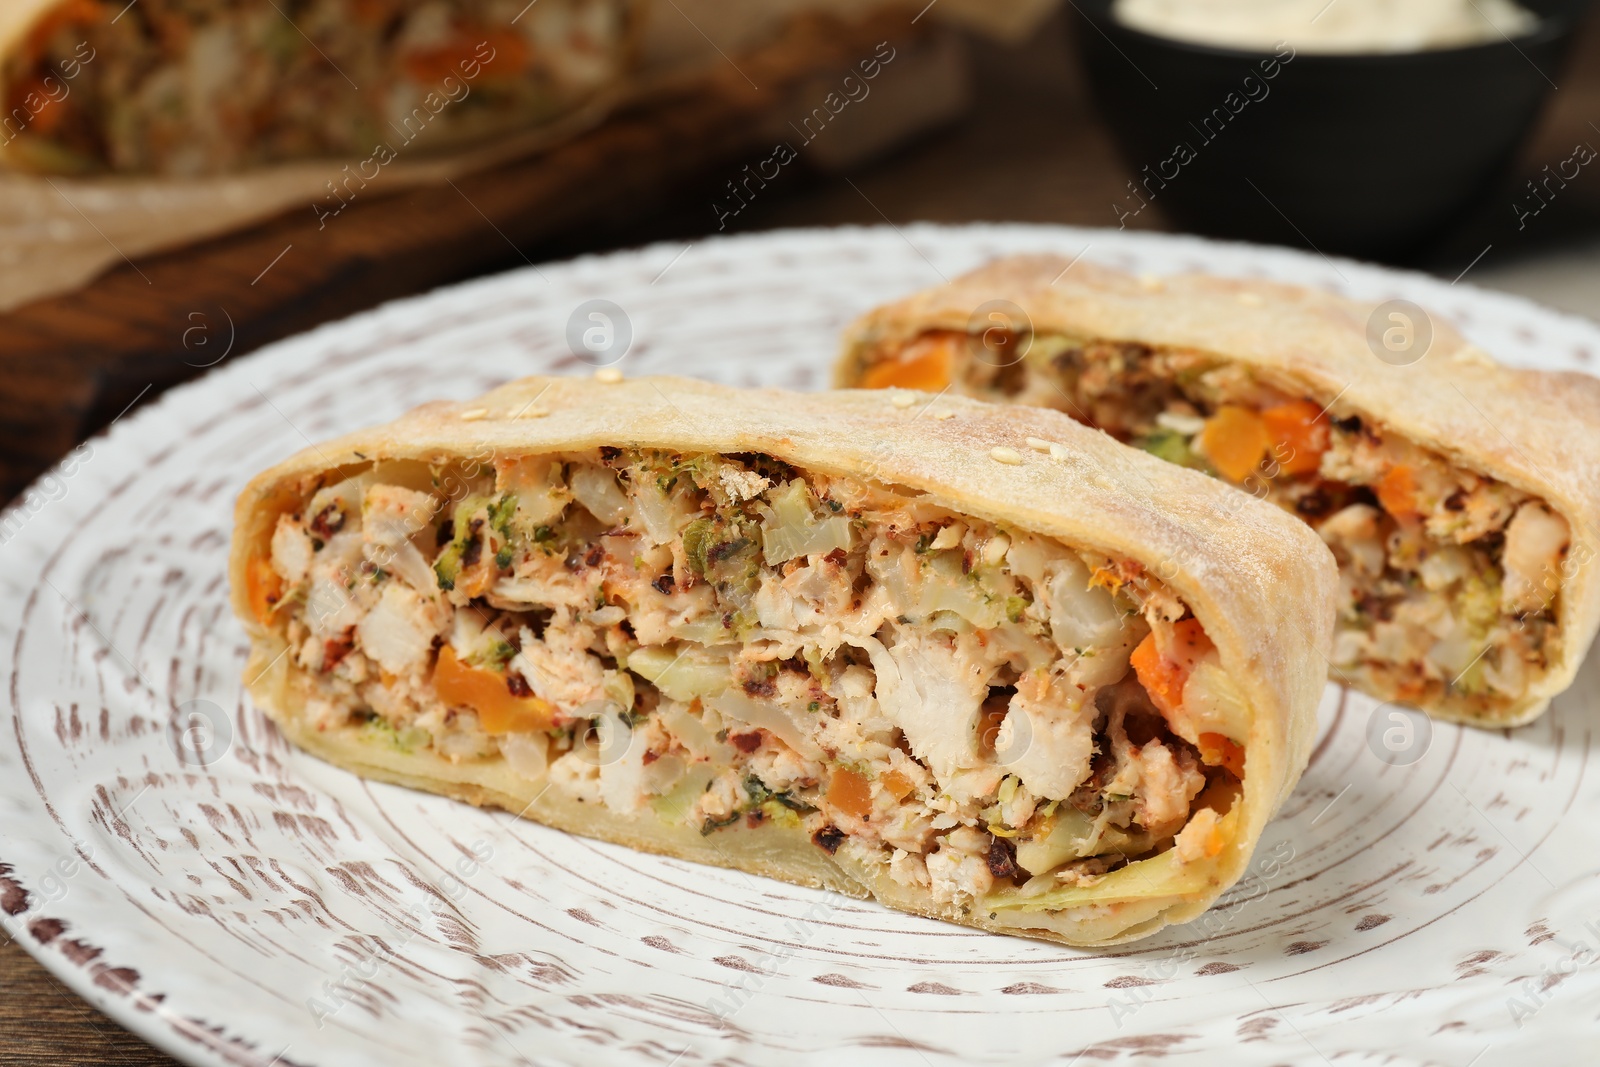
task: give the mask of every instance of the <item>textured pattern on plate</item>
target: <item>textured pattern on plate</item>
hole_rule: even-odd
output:
[[[1148,235],[1020,227],[787,233],[646,250],[509,274],[390,306],[273,347],[169,395],[87,446],[0,526],[0,648],[5,648],[4,743],[0,745],[0,922],[77,990],[150,1039],[194,1062],[211,1064],[828,1063],[867,1057],[883,1063],[1114,1062],[1152,1057],[1239,1062],[1521,1063],[1592,1041],[1600,992],[1600,778],[1586,769],[1597,721],[1594,663],[1539,724],[1506,735],[1433,725],[1430,743],[1366,699],[1330,686],[1312,767],[1259,848],[1252,874],[1203,920],[1103,957],[946,926],[818,892],[622,850],[393,787],[369,785],[288,748],[242,696],[243,637],[226,611],[223,569],[232,497],[248,476],[313,440],[386,418],[430,397],[466,398],[515,375],[589,370],[567,350],[567,316],[584,300],[607,298],[627,310],[635,341],[621,368],[814,389],[823,383],[838,329],[867,306],[1012,251],[1053,250],[1155,274],[1197,268],[1329,286],[1368,300],[1401,296],[1451,316],[1478,341],[1515,364],[1587,368],[1600,350],[1600,331],[1516,299],[1297,253]]]

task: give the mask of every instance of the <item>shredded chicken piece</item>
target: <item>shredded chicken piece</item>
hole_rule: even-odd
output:
[[[1537,502],[1527,502],[1519,508],[1507,527],[1503,558],[1505,577],[1503,591],[1503,609],[1509,612],[1537,611],[1549,607],[1562,583],[1561,561],[1572,536],[1567,521]]]
[[[1186,864],[1194,863],[1214,855],[1221,843],[1213,841],[1219,821],[1215,811],[1209,808],[1201,808],[1176,837],[1174,848],[1180,862]]]
[[[1069,796],[1086,776],[1095,750],[1093,716],[1084,713],[1085,693],[1063,675],[1034,670],[1020,680],[994,744],[996,754],[1034,795],[1059,798]]]
[[[1383,574],[1387,561],[1382,524],[1383,513],[1373,506],[1362,504],[1353,504],[1344,508],[1326,520],[1319,529],[1319,533],[1338,558],[1351,564],[1363,575],[1376,576]]]
[[[977,831],[964,827],[951,832],[925,860],[933,897],[938,902],[969,902],[987,895],[995,881],[987,860],[988,842]]]
[[[435,637],[442,631],[446,618],[442,609],[428,606],[417,592],[401,584],[387,584],[377,603],[362,619],[355,629],[364,652],[392,674],[409,673],[423,668]]]
[[[956,636],[903,634],[892,649],[868,646],[877,675],[877,696],[885,712],[904,732],[915,755],[941,779],[975,763],[979,757],[977,718],[995,668],[986,667],[977,651],[975,638],[969,635]]]
[[[739,470],[725,466],[719,472],[719,478],[723,489],[729,499],[736,503],[754,499],[771,486],[770,480],[754,472]]]
[[[275,571],[290,585],[297,585],[305,579],[313,562],[314,551],[311,539],[303,523],[297,518],[282,514],[276,525],[271,544],[271,558]]]
[[[596,639],[593,629],[574,620],[569,608],[561,608],[547,624],[541,637],[535,638],[531,629],[524,628],[520,635],[522,649],[511,662],[518,668],[536,696],[552,703],[575,708],[603,698],[607,667],[590,649]]]

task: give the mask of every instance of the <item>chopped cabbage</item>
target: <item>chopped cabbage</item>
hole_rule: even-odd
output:
[[[1174,464],[1200,470],[1207,470],[1210,464],[1192,448],[1189,435],[1167,427],[1162,427],[1135,442],[1135,446],[1149,453]]]
[[[1045,579],[1045,569],[1048,564],[1066,558],[1067,550],[1061,545],[1030,535],[1022,535],[1014,538],[1007,554],[1007,564],[1013,574],[1028,581],[1036,589],[1044,585]]]
[[[689,769],[673,788],[650,803],[659,818],[670,824],[678,824],[684,822],[700,796],[704,793],[716,776],[717,771],[705,766],[697,766]]]
[[[636,692],[632,677],[624,670],[606,670],[602,688],[604,693],[622,709],[632,709],[635,703]]]
[[[731,519],[718,516],[714,518],[699,518],[689,523],[682,535],[685,562],[694,573],[716,581],[724,598],[732,601],[742,608],[747,605],[754,588],[754,580],[758,566],[755,559],[760,533],[756,524],[736,516]]]
[[[807,713],[773,702],[754,699],[735,690],[705,700],[706,705],[723,716],[767,730],[797,752],[809,759],[822,760],[826,758],[820,747],[810,736],[810,724],[806,720]]]
[[[685,773],[688,766],[682,757],[674,754],[659,755],[654,761],[643,765],[640,783],[647,794],[654,796],[668,793]]]
[[[427,730],[413,725],[398,729],[386,720],[378,718],[369,721],[361,728],[369,740],[381,740],[388,743],[397,750],[408,754],[431,744],[433,735]]]
[[[1114,853],[1133,856],[1146,852],[1154,846],[1155,838],[1142,832],[1133,833],[1108,825],[1105,812],[1099,819],[1092,819],[1075,808],[1060,807],[1045,833],[1016,844],[1017,863],[1033,875],[1045,874],[1072,859]]]
[[[871,556],[867,562],[868,572],[887,592],[899,612],[918,622],[938,612],[950,612],[979,629],[990,630],[1006,622],[1006,597],[990,585],[994,577],[962,573],[962,553],[958,551],[919,554],[909,545],[888,556]]]
[[[1453,612],[1476,638],[1486,642],[1490,633],[1502,620],[1500,593],[1502,580],[1499,569],[1491,567],[1486,573],[1473,574],[1463,581],[1452,608]]]
[[[562,513],[572,496],[562,479],[560,461],[547,457],[526,457],[499,466],[499,487],[515,497],[517,506],[512,522],[517,532],[525,539],[534,539],[538,527],[554,522]]]
[[[430,596],[436,596],[438,590],[437,573],[414,543],[407,541],[394,548],[386,561],[389,568],[412,587]]]
[[[1067,886],[1030,896],[1022,896],[1014,891],[992,895],[984,899],[982,906],[985,910],[1055,911],[1078,906],[1107,904],[1170,896],[1179,898],[1203,893],[1217,880],[1217,873],[1213,864],[1203,863],[1182,864],[1175,849],[1156,856],[1135,862],[1103,876],[1092,885]]]
[[[1205,658],[1196,663],[1183,689],[1183,718],[1192,722],[1197,733],[1218,733],[1242,744],[1249,738],[1252,716],[1248,702],[1216,658]],[[1185,738],[1195,744],[1197,738]]]
[[[512,771],[521,777],[535,781],[543,779],[547,773],[549,761],[549,739],[544,733],[512,733],[500,736],[497,740],[501,754]]]
[[[571,491],[580,504],[599,520],[608,526],[618,526],[630,515],[629,501],[618,485],[614,474],[605,468],[587,464],[577,464],[572,467],[569,477]]]
[[[672,633],[682,640],[709,646],[727,642],[733,635],[730,627],[724,625],[721,615],[708,614],[673,627]]]
[[[724,743],[717,740],[714,732],[685,704],[671,700],[662,702],[657,711],[662,724],[673,737],[689,752],[697,758],[731,763],[731,748]]]
[[[762,524],[764,560],[770,566],[801,556],[826,553],[837,549],[847,550],[851,547],[852,532],[850,520],[841,515],[818,519],[812,512],[810,491],[802,480],[797,479],[768,494],[772,507],[763,510],[764,518]]]
[[[653,544],[670,544],[676,537],[679,529],[685,526],[696,513],[693,501],[686,492],[668,493],[658,484],[657,480],[646,477],[636,477],[630,488],[633,510],[639,521],[639,526]]]
[[[1091,585],[1091,576],[1086,565],[1074,557],[1064,557],[1047,566],[1045,593],[1053,637],[1063,649],[1088,649],[1114,646],[1127,640],[1125,617],[1108,590]]]
[[[1097,837],[1094,820],[1082,812],[1070,807],[1062,807],[1052,819],[1046,832],[1016,843],[1016,861],[1022,868],[1035,875],[1048,873],[1068,860],[1085,856]]]
[[[711,696],[723,692],[731,684],[732,676],[727,652],[688,646],[677,649],[657,646],[641,648],[628,655],[626,665],[628,669],[652,682],[670,699],[687,702],[699,697]]]
[[[927,557],[921,575],[922,580],[916,605],[916,614],[924,616],[947,610],[966,619],[974,626],[981,629],[993,629],[1007,620],[1006,598],[1000,595],[976,574],[964,574],[962,570],[962,553],[950,550]]]

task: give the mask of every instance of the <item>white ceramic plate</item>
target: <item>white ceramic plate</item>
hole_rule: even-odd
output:
[[[634,337],[622,369],[813,389],[824,385],[838,330],[860,310],[1008,252],[1049,249],[1155,274],[1198,268],[1327,286],[1374,302],[1402,296],[1450,317],[1488,349],[1519,365],[1586,368],[1600,351],[1600,330],[1518,299],[1311,255],[1171,237],[1044,227],[912,227],[782,233],[625,253],[499,276],[395,304],[272,347],[173,392],[88,444],[0,522],[0,650],[5,714],[0,762],[0,922],[67,984],[151,1042],[197,1064],[650,1064],[1111,1062],[1159,1056],[1192,1061],[1489,1064],[1563,1061],[1593,1043],[1600,982],[1600,776],[1586,768],[1597,724],[1595,663],[1537,725],[1509,733],[1407,725],[1330,686],[1311,768],[1260,846],[1254,872],[1202,921],[1103,955],[947,926],[816,891],[640,854],[348,775],[288,748],[240,691],[245,639],[226,608],[224,564],[234,495],[249,476],[314,440],[395,416],[425,399],[466,398],[520,374],[589,371],[566,345],[568,318],[581,302],[602,297],[625,309]]]

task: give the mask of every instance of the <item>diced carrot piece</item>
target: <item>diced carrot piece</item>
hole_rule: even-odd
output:
[[[1322,456],[1329,446],[1328,423],[1321,408],[1309,400],[1298,400],[1261,411],[1261,417],[1272,443],[1273,453],[1281,471],[1290,475],[1314,472],[1319,468]]]
[[[871,813],[872,805],[868,780],[860,774],[847,768],[837,768],[833,773],[826,796],[829,805],[847,814],[864,819]]]
[[[1138,679],[1155,705],[1165,715],[1174,714],[1181,706],[1182,690],[1186,679],[1180,666],[1162,656],[1157,648],[1155,636],[1152,632],[1136,647],[1131,656],[1131,663]]]
[[[873,389],[897,387],[933,392],[937,392],[949,386],[952,378],[955,348],[953,335],[943,333],[927,334],[906,347],[895,357],[868,367],[860,380],[860,388]]]
[[[1221,853],[1227,843],[1229,835],[1225,830],[1221,819],[1216,819],[1207,835],[1204,848],[1206,855],[1213,858]]]
[[[457,73],[455,66],[458,60],[465,58],[457,49],[449,47],[436,47],[407,53],[403,60],[405,72],[414,83],[434,85]]]
[[[1244,776],[1245,754],[1243,748],[1236,742],[1222,734],[1208,732],[1199,734],[1199,749],[1202,761],[1209,766],[1220,766],[1242,780]]]
[[[335,669],[354,648],[354,629],[348,629],[337,636],[324,641],[322,665],[320,669],[324,672],[329,672]]]
[[[271,626],[273,612],[283,593],[283,582],[268,560],[256,559],[251,562],[247,572],[247,594],[252,613],[263,626]]]
[[[899,801],[903,800],[915,789],[912,781],[898,770],[887,772],[879,781],[886,792]]]
[[[486,552],[479,562],[470,568],[463,568],[455,582],[455,588],[468,598],[475,598],[486,593],[499,577],[497,569],[484,561],[493,561],[493,553]]]
[[[1134,650],[1130,659],[1136,676],[1157,708],[1170,720],[1181,713],[1184,689],[1194,664],[1215,647],[1197,619],[1189,618],[1175,624],[1172,644],[1166,655],[1162,654],[1153,631]]]
[[[1129,582],[1134,581],[1144,573],[1144,567],[1135,560],[1117,560],[1109,566],[1097,566],[1090,573],[1090,589],[1103,589],[1115,593]]]
[[[1250,409],[1234,405],[1223,405],[1208,419],[1199,437],[1200,448],[1221,475],[1231,481],[1241,482],[1256,469],[1270,448],[1271,442],[1266,425],[1260,415]]]
[[[517,77],[529,64],[530,50],[526,38],[518,31],[510,29],[498,29],[480,33],[469,33],[466,39],[476,39],[480,43],[474,46],[474,54],[485,38],[494,50],[494,58],[485,63],[486,73],[497,79],[511,79]]]
[[[1374,487],[1379,502],[1386,512],[1398,518],[1409,517],[1418,514],[1415,473],[1410,466],[1400,464],[1390,468]]]
[[[1428,695],[1430,684],[1427,679],[1404,679],[1395,684],[1394,694],[1398,700],[1410,702],[1419,701]]]
[[[42,105],[32,115],[30,132],[46,137],[56,130],[66,116],[68,97],[53,98],[44,77],[38,77],[15,86],[11,98],[15,106],[32,112],[32,107],[28,102],[31,96],[33,105]]]
[[[468,708],[477,713],[481,727],[490,735],[538,731],[550,728],[554,721],[554,710],[550,704],[535,697],[518,697],[509,690],[505,675],[473,667],[461,661],[448,643],[440,648],[432,684],[439,698],[448,705]]]
[[[462,66],[480,60],[478,50],[486,43],[491,47],[493,58],[482,63],[484,76],[493,80],[506,80],[514,77],[526,66],[528,59],[528,46],[521,34],[515,31],[493,30],[478,32],[467,32],[444,45],[408,52],[403,59],[407,74],[416,83],[437,88],[446,78],[462,76]]]

